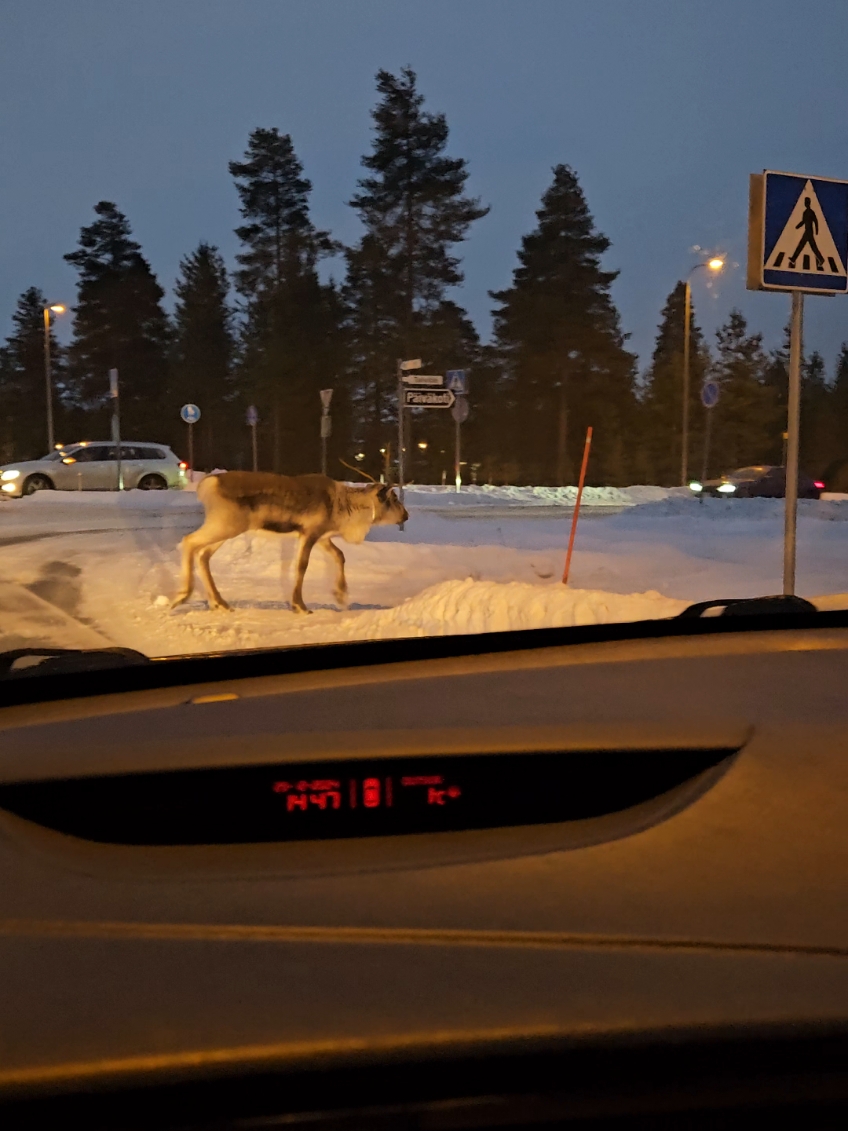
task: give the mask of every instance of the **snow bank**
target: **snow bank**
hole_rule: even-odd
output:
[[[509,503],[519,506],[555,506],[574,507],[577,495],[577,486],[550,487],[473,485],[463,486],[458,494],[454,487],[423,484],[413,484],[406,489],[405,496],[407,504],[456,508],[486,504],[500,504]],[[583,491],[582,506],[631,506],[663,499],[682,492],[688,495],[688,488],[667,488],[652,486],[634,486],[625,488],[588,486]]]
[[[443,582],[429,588],[394,608],[371,614],[356,636],[378,637],[395,636],[425,636],[489,632],[621,622],[674,616],[686,606],[686,602],[667,598],[654,591],[635,594],[618,594],[592,590],[574,590],[561,585],[535,585],[519,582],[501,583],[468,579]]]

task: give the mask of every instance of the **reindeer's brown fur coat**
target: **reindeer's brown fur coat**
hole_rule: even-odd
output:
[[[340,604],[346,604],[347,589],[342,551],[330,540],[334,534],[351,543],[362,543],[371,525],[401,523],[409,517],[394,492],[380,484],[361,488],[348,486],[320,475],[289,477],[266,473],[237,471],[208,476],[198,484],[197,494],[204,507],[205,519],[203,526],[182,540],[182,586],[173,606],[187,600],[193,588],[195,558],[212,608],[229,608],[217,589],[209,568],[209,558],[225,541],[251,530],[262,530],[277,533],[298,533],[300,538],[292,603],[293,610],[307,611],[302,596],[302,585],[312,548],[316,543],[336,560],[338,570],[335,594]]]

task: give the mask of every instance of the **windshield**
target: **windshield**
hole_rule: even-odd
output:
[[[828,213],[839,162],[781,175],[779,202],[750,236],[765,241],[753,277],[747,266],[751,115],[777,138],[776,168],[789,168],[813,130],[807,117],[779,112],[796,59],[798,25],[770,28],[766,53],[756,25],[729,3],[688,7],[685,35],[674,19],[581,3],[499,6],[497,20],[484,19],[485,5],[375,5],[385,18],[363,21],[356,5],[261,5],[190,5],[146,10],[143,32],[131,6],[116,5],[95,35],[89,21],[45,18],[37,37],[24,15],[4,18],[4,223],[12,240],[0,261],[0,647],[131,648],[147,657],[667,619],[695,603],[793,592],[826,609],[848,607],[848,348],[843,342],[848,234]],[[797,545],[791,581],[785,576],[786,471],[798,459]],[[808,302],[801,349],[791,350],[791,291],[836,293],[834,303]],[[816,99],[815,136],[842,136],[838,99]],[[790,369],[798,353],[799,450],[790,411]],[[821,60],[803,81],[828,81]],[[834,41],[848,17],[831,11]]]

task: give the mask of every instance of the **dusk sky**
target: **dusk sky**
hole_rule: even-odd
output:
[[[697,319],[710,334],[736,305],[774,347],[788,318],[789,296],[746,292],[744,284],[748,173],[768,168],[848,179],[844,82],[848,21],[847,0],[517,0],[47,0],[0,0],[0,335],[6,336],[17,295],[31,284],[40,286],[51,300],[74,302],[75,273],[63,261],[98,200],[111,199],[125,212],[170,301],[179,260],[202,239],[217,244],[232,265],[239,211],[227,162],[242,155],[251,128],[275,126],[289,134],[313,184],[312,217],[344,242],[357,239],[358,221],[348,206],[369,143],[375,71],[411,65],[430,109],[446,112],[451,132],[449,153],[469,159],[471,192],[492,207],[461,250],[467,282],[455,298],[469,309],[484,339],[490,332],[488,291],[508,286],[521,236],[529,230],[554,163],[569,163],[579,176],[598,227],[613,241],[604,266],[621,271],[613,293],[642,369],[651,351],[659,312],[672,285],[703,257],[693,247],[725,252],[735,265],[710,291],[702,280],[693,283]],[[848,298],[808,299],[807,349],[821,348],[830,372],[840,343],[848,337]]]

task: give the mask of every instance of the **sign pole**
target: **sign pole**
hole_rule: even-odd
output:
[[[399,358],[397,365],[398,409],[398,456],[397,460],[399,497],[402,505],[404,497],[404,395],[402,362]]]
[[[120,432],[119,383],[117,367],[109,370],[110,388],[110,396],[113,400],[112,433],[112,440],[115,445],[117,482],[117,491],[123,491],[123,483]]]
[[[587,431],[578,487],[578,491],[573,515],[567,552],[562,581],[565,586],[568,582],[572,555],[580,509],[593,432],[593,427],[589,426]]]
[[[461,426],[458,414],[455,420],[455,484],[456,492],[459,493],[461,489]]]
[[[188,422],[188,432],[189,463],[190,473],[193,478],[194,468],[194,459],[193,436],[193,422]]]
[[[711,439],[711,432],[713,408],[706,408],[705,434],[702,473],[702,481],[705,481],[708,477],[709,456]]]
[[[792,290],[789,372],[785,500],[783,593],[792,596],[795,591],[797,508],[799,449],[800,403],[800,375],[803,344],[803,312],[804,298],[802,290]]]
[[[258,471],[258,457],[256,423],[255,422],[250,425],[251,429],[252,455],[252,464],[254,472]]]

